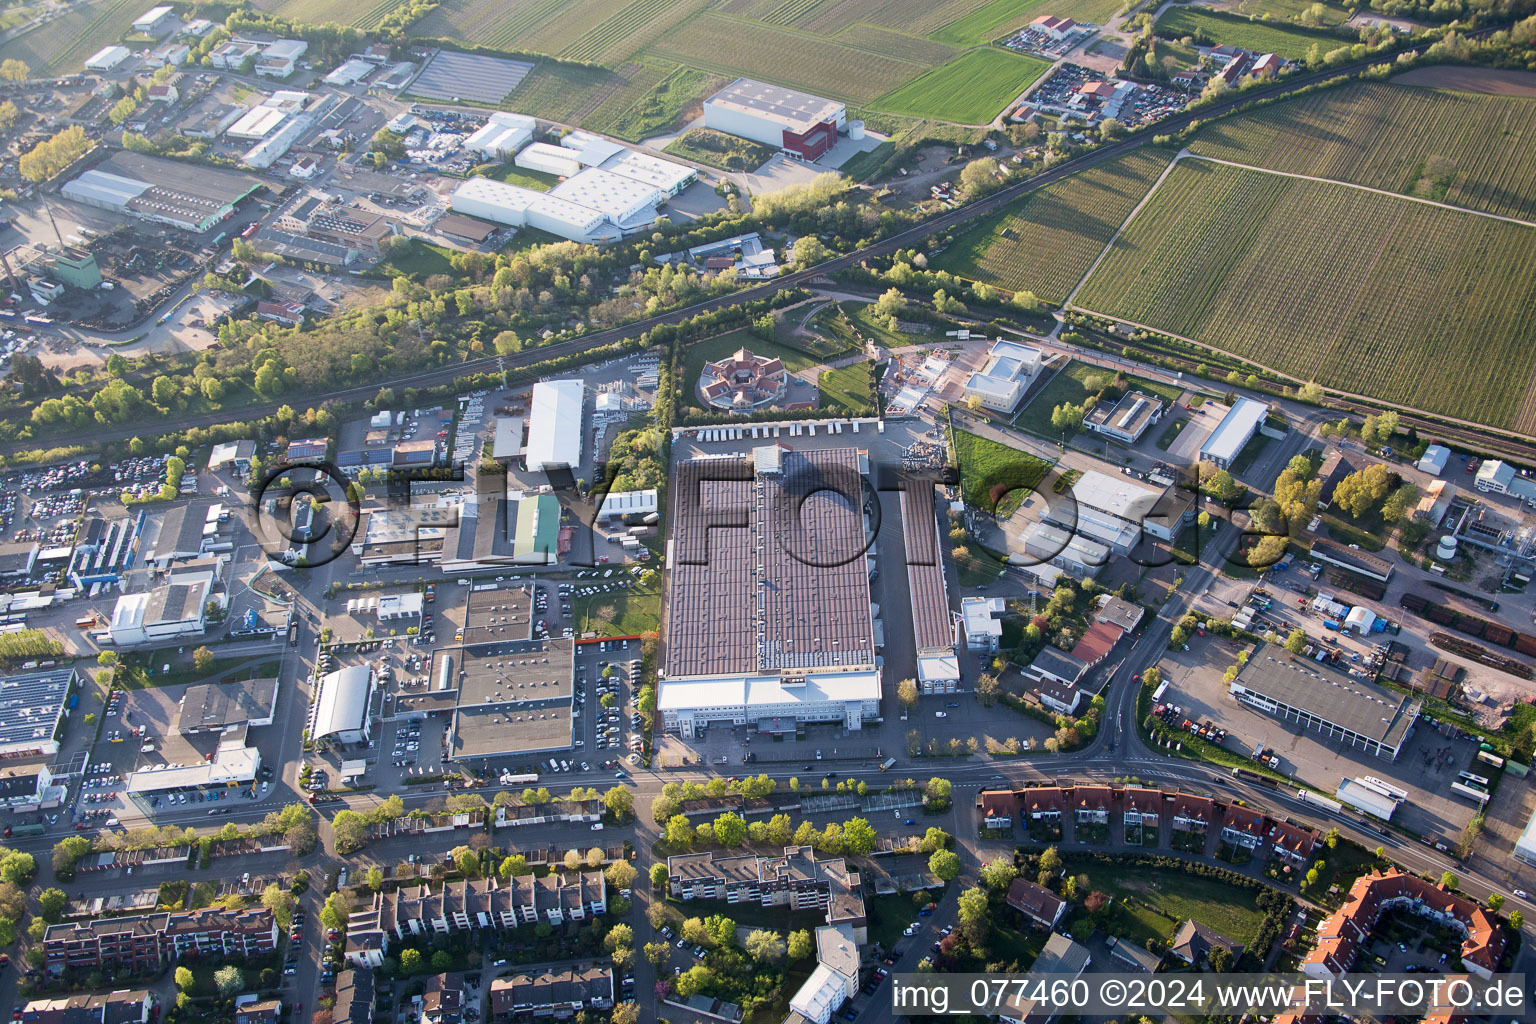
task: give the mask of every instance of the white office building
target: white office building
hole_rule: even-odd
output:
[[[606,217],[600,212],[540,191],[507,184],[482,177],[472,177],[461,183],[452,194],[451,207],[455,212],[513,227],[531,227],[577,242],[592,242],[602,238]]]
[[[1001,598],[964,597],[961,601],[961,610],[968,649],[984,653],[995,653],[999,650],[1002,631],[1001,616],[1006,612],[1006,602]]]
[[[965,387],[966,397],[975,397],[986,408],[1012,413],[1017,407],[1041,368],[1043,356],[1040,348],[1000,339],[993,344],[983,368],[968,378]]]
[[[1220,469],[1227,469],[1263,424],[1270,408],[1267,403],[1244,397],[1237,400],[1201,447],[1200,459],[1211,463]]]
[[[778,675],[664,679],[659,683],[658,706],[666,729],[690,738],[711,724],[747,725],[775,719],[788,724],[811,722],[841,722],[850,730],[860,730],[864,722],[878,717],[881,692],[879,677],[875,671],[808,673],[802,676]]]

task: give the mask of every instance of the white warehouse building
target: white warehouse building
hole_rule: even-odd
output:
[[[347,666],[322,677],[311,709],[310,738],[314,741],[330,738],[342,743],[364,743],[370,736],[370,707],[374,686],[373,674],[367,664]]]
[[[533,227],[573,241],[588,242],[596,240],[606,220],[602,213],[549,194],[480,177],[472,177],[460,184],[451,196],[451,207],[455,212],[514,227]]]
[[[532,389],[526,462],[529,472],[559,467],[575,468],[580,464],[582,453],[584,386],[580,380],[539,381]]]
[[[667,194],[656,186],[590,166],[552,188],[548,194],[599,212],[622,232],[630,232],[654,223],[657,215],[656,207],[665,201]]]
[[[465,147],[478,153],[489,160],[506,160],[532,140],[536,127],[536,120],[525,115],[498,111],[492,113],[484,125],[465,140]]]
[[[846,109],[843,103],[794,90],[742,77],[712,96],[704,103],[704,123],[708,128],[756,141],[807,160],[818,159],[835,145],[838,131],[846,126]]]
[[[579,153],[562,147],[536,141],[522,149],[514,158],[514,165],[521,168],[564,177],[575,175],[581,170],[582,164]]]

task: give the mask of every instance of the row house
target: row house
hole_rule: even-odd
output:
[[[121,990],[108,993],[78,994],[31,1000],[19,1009],[16,1019],[25,1024],[146,1024],[157,1009],[151,993],[146,990]]]
[[[1216,818],[1216,802],[1211,798],[1185,794],[1175,794],[1172,803],[1172,827],[1174,831],[1205,835]]]
[[[378,967],[393,940],[485,929],[503,931],[529,924],[545,923],[554,924],[587,919],[607,912],[606,883],[600,872],[556,872],[544,877],[525,875],[503,881],[491,878],[403,886],[392,892],[376,893],[371,907],[353,912],[349,918],[346,958],[357,967]]]
[[[49,925],[43,940],[46,967],[56,975],[66,968],[113,966],[135,972],[161,970],[180,959],[251,957],[276,949],[278,930],[271,911],[263,907],[231,912],[218,908]]]
[[[1464,969],[1486,980],[1498,971],[1508,944],[1508,933],[1488,911],[1474,901],[1453,894],[1440,885],[1395,869],[1385,872],[1373,872],[1356,880],[1342,906],[1318,926],[1318,944],[1302,962],[1302,972],[1312,977],[1324,978],[1350,972],[1361,952],[1369,950],[1375,925],[1383,913],[1395,908],[1406,909],[1459,933],[1462,937],[1461,958]]]
[[[1072,799],[1075,822],[1079,825],[1107,825],[1109,821],[1110,809],[1114,791],[1108,786],[1076,786],[1073,791]]]
[[[1160,815],[1165,796],[1161,790],[1138,787],[1128,787],[1122,791],[1123,824],[1126,829],[1138,826],[1156,836],[1160,828]]]
[[[1268,837],[1271,843],[1273,855],[1296,869],[1304,868],[1311,860],[1317,848],[1319,837],[1316,830],[1288,822],[1269,819]]]
[[[1249,808],[1231,805],[1226,807],[1221,837],[1222,843],[1252,851],[1258,848],[1265,838],[1265,816]]]
[[[604,1010],[614,1006],[614,987],[611,967],[604,965],[553,968],[524,972],[497,978],[490,983],[489,1002],[491,1020],[500,1022],[520,1018],[570,1017],[585,1010]]]

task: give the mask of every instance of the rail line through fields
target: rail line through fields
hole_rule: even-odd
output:
[[[1200,110],[1187,111],[1135,131],[1122,140],[1106,144],[985,197],[942,214],[864,248],[777,278],[771,283],[754,286],[639,321],[503,357],[483,357],[436,369],[313,396],[285,396],[284,400],[199,415],[178,422],[178,428],[206,427],[229,421],[259,418],[273,414],[281,405],[303,400],[352,402],[371,398],[382,388],[423,387],[448,384],[459,377],[499,369],[520,369],[554,358],[585,352],[637,336],[655,327],[680,322],[700,314],[767,297],[784,288],[798,286],[851,267],[872,256],[885,255],[974,218],[988,214],[1033,191],[1116,158],[1151,142],[1155,136],[1181,131],[1194,121],[1225,115],[1254,101],[1281,97],[1325,81],[1355,74],[1385,59],[1383,54],[1366,60],[1303,75],[1237,95]],[[0,455],[42,448],[101,445],[155,432],[151,425],[137,424],[0,444]],[[1474,38],[1495,31],[1489,29],[1468,35]],[[1428,46],[1424,44],[1403,52],[1416,52]]]
[[[1536,461],[1536,443],[1526,442],[1500,434],[1493,434],[1441,421],[1432,417],[1393,408],[1399,415],[1401,426],[1411,427],[1462,443],[1481,452]],[[1089,329],[1088,333],[1105,346],[1112,349],[1131,349],[1152,365],[1163,365],[1171,361],[1177,363],[1194,378],[1193,369],[1202,363],[1199,358],[1165,350],[1132,339],[1105,335],[1101,331]],[[1365,415],[1378,414],[1387,409],[1353,399],[1330,395],[1322,408]],[[1221,382],[1207,381],[1219,389]]]

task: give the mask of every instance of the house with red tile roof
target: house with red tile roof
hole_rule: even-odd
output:
[[[1288,822],[1268,819],[1268,837],[1272,845],[1272,854],[1297,868],[1305,867],[1311,860],[1316,850],[1319,840],[1318,832],[1313,829],[1294,825]]]
[[[1061,819],[1065,793],[1058,787],[1037,787],[1020,791],[1020,797],[1024,807],[1023,814],[1029,820],[1058,826]]]
[[[1118,626],[1107,622],[1097,622],[1089,628],[1070,653],[1091,668],[1105,659],[1125,632]]]
[[[1362,951],[1369,949],[1374,928],[1385,911],[1403,908],[1462,935],[1461,960],[1464,968],[1485,980],[1498,970],[1509,941],[1505,929],[1479,904],[1450,892],[1440,885],[1394,869],[1387,872],[1373,872],[1356,880],[1342,906],[1318,926],[1318,944],[1302,961],[1302,973],[1321,978],[1344,974],[1352,968]]]
[[[1264,815],[1249,808],[1232,805],[1226,808],[1221,837],[1221,842],[1253,851],[1264,841],[1266,834]]]
[[[1160,817],[1165,795],[1160,790],[1141,787],[1126,787],[1122,794],[1123,824],[1128,836],[1134,828],[1140,827],[1143,831],[1142,845],[1156,845],[1160,828]],[[1150,832],[1150,844],[1147,836]]]
[[[1018,818],[1020,806],[1019,794],[1011,790],[987,790],[979,793],[977,799],[978,814],[985,828],[1001,828],[1012,827]]]
[[[1107,824],[1109,820],[1110,808],[1113,797],[1113,790],[1107,786],[1078,786],[1073,789],[1072,804],[1074,811],[1074,820],[1079,824]]]
[[[1216,803],[1210,798],[1187,794],[1175,794],[1172,803],[1172,825],[1175,831],[1186,831],[1204,834],[1215,820],[1216,814]]]

